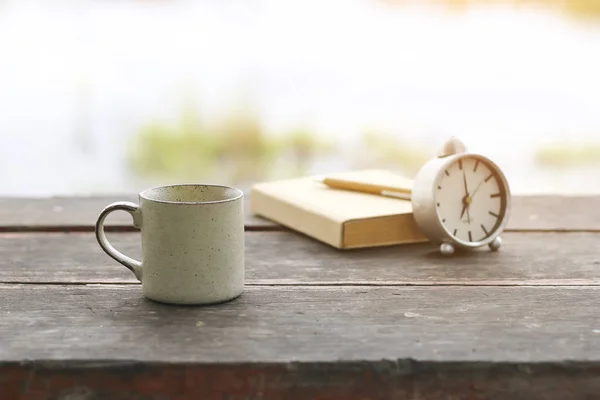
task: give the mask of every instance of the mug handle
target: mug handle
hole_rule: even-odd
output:
[[[132,271],[138,280],[142,281],[142,263],[121,253],[112,246],[106,237],[104,229],[104,222],[106,218],[111,212],[120,210],[128,212],[133,217],[133,226],[139,228],[141,219],[140,208],[137,204],[130,202],[115,202],[103,209],[98,218],[95,227],[96,238],[101,248],[111,257]]]

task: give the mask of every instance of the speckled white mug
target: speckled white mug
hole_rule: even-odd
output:
[[[131,202],[117,202],[109,205],[100,213],[96,225],[96,238],[102,249],[111,257],[132,271],[141,282],[143,294],[148,298],[160,302],[176,304],[209,304],[227,301],[238,297],[243,291],[245,270],[244,261],[244,235],[243,192],[235,188],[218,185],[202,185],[185,184],[151,188],[139,193],[139,205]],[[122,254],[109,243],[104,233],[104,222],[109,213],[120,209],[131,214],[134,226],[141,229],[142,250],[143,258],[141,262]]]

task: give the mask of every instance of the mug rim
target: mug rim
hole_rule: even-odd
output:
[[[225,203],[238,200],[244,196],[244,192],[238,188],[226,185],[218,184],[205,184],[184,183],[180,184],[173,184],[156,186],[146,189],[139,193],[139,197],[147,201],[166,204],[179,205],[191,205],[214,204]],[[199,201],[174,201],[160,200],[148,197],[147,193],[153,190],[180,187],[201,187],[199,186],[207,187],[229,189],[236,191],[237,196],[221,200]]]

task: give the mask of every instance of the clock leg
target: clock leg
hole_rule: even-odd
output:
[[[500,247],[502,243],[502,241],[500,237],[498,236],[490,243],[489,244],[489,248],[493,251],[497,251]]]
[[[453,245],[449,243],[442,243],[440,246],[440,250],[442,254],[443,255],[448,256],[453,254],[455,249]]]

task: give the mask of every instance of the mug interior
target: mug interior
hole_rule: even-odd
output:
[[[156,202],[179,204],[196,204],[217,203],[235,200],[243,196],[243,192],[238,189],[226,186],[219,185],[195,184],[184,184],[182,185],[174,185],[157,187],[145,190],[139,195],[144,199]]]

